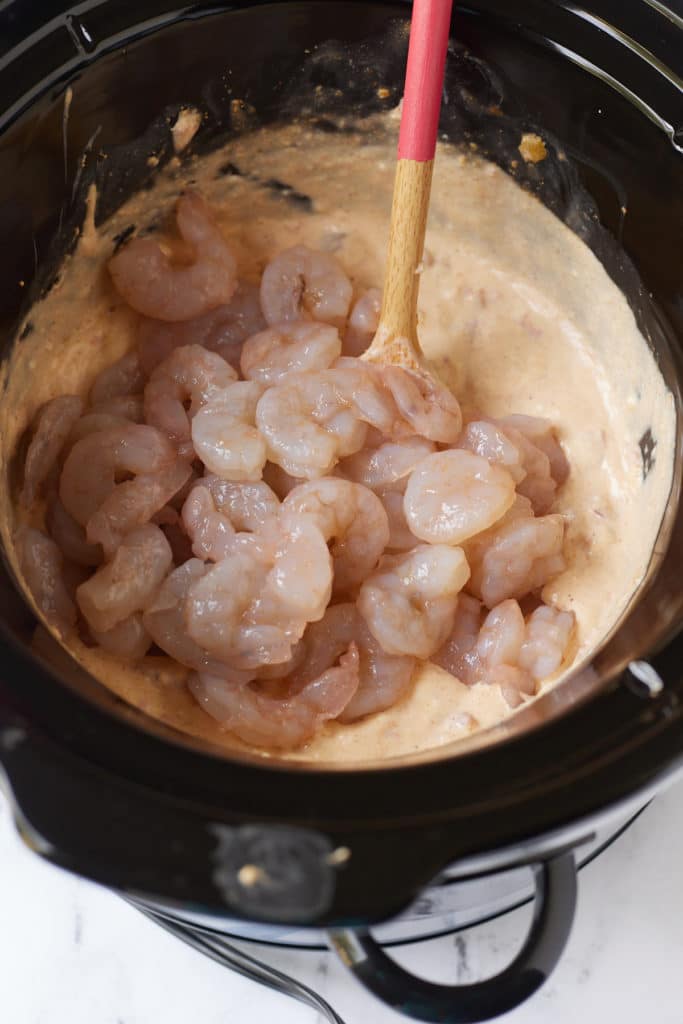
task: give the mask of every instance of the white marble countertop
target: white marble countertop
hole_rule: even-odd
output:
[[[47,865],[23,847],[13,829],[8,805],[0,798],[0,1015],[3,1024],[238,1024],[275,1021],[279,1024],[321,1024],[321,1017],[303,1005],[259,987],[208,960],[152,924],[114,894]],[[565,954],[553,977],[528,1004],[498,1020],[508,1024],[642,1024],[643,1019],[662,1024],[680,1024],[683,1019],[683,782],[658,798],[613,846],[582,871],[577,919]],[[402,949],[396,959],[429,977],[445,981],[476,980],[501,968],[514,954],[529,921],[528,907],[475,929]],[[398,1024],[403,1018],[383,1008],[357,986],[329,954],[284,952],[249,946],[270,962],[322,992],[348,1024]]]

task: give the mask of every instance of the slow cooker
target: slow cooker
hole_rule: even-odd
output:
[[[6,562],[0,572],[0,761],[21,834],[41,856],[117,890],[181,934],[218,933],[314,947],[326,940],[367,988],[408,1015],[431,1021],[482,1021],[505,1011],[535,992],[555,965],[570,930],[576,892],[576,867],[673,776],[683,762],[683,517],[678,502],[681,462],[679,382],[683,379],[683,197],[682,8],[659,2],[469,0],[455,6],[441,133],[508,168],[521,131],[539,131],[550,144],[552,158],[538,166],[521,162],[512,172],[590,245],[626,296],[679,406],[675,481],[646,582],[616,630],[589,665],[487,734],[414,757],[350,768],[311,767],[209,749],[126,706],[58,649],[33,642],[36,623]],[[0,224],[3,242],[0,303],[5,358],[31,303],[52,285],[82,217],[87,187],[97,182],[102,219],[153,178],[149,152],[174,159],[170,127],[182,105],[195,105],[205,117],[189,152],[200,153],[253,126],[294,115],[310,119],[322,131],[343,130],[343,118],[363,115],[401,98],[407,5],[377,1],[178,4],[168,0],[33,4],[14,0],[0,10]],[[382,945],[472,922],[529,897],[536,898],[532,927],[515,962],[495,978],[467,986],[442,986],[413,977],[394,963]],[[657,454],[657,438],[647,431],[640,442],[644,478]]]

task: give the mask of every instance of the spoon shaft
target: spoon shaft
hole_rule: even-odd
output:
[[[421,354],[417,336],[417,305],[437,134],[452,5],[452,0],[414,0],[413,8],[392,208],[386,272],[379,329],[367,356],[375,359],[383,349],[382,360],[415,362]],[[389,354],[395,339],[401,339],[400,352]]]
[[[387,337],[408,338],[420,353],[417,337],[417,305],[433,166],[433,160],[421,161],[401,158],[397,164],[394,187],[386,269],[379,329]]]

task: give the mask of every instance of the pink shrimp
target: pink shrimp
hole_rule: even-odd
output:
[[[219,561],[229,554],[236,531],[264,531],[275,524],[281,506],[278,498],[265,482],[239,483],[224,481],[210,473],[198,481],[189,494],[182,509],[182,520],[196,556],[213,561]]]
[[[347,594],[355,589],[376,566],[389,540],[389,527],[386,513],[379,498],[366,487],[342,479],[328,477],[304,483],[289,493],[282,506],[283,514],[312,517],[327,542],[335,540],[331,550],[334,567],[334,595]]]
[[[236,263],[230,247],[223,237],[208,206],[198,194],[187,191],[178,202],[176,212],[178,230],[184,243],[191,249],[194,258],[188,263],[174,263],[157,241],[151,238],[137,238],[126,244],[109,262],[109,270],[116,289],[131,307],[147,317],[170,322],[191,320],[229,302],[237,286]]]
[[[151,520],[183,487],[190,477],[192,472],[190,464],[179,458],[153,473],[137,475],[133,480],[120,483],[108,495],[86,525],[86,536],[89,544],[101,544],[106,557],[111,557],[127,533]]]
[[[174,350],[169,357],[155,369],[145,389],[144,406],[147,421],[167,435],[177,445],[179,454],[192,459],[194,453],[192,445],[190,423],[201,407],[219,392],[235,382],[237,374],[222,357],[197,345],[189,345]],[[185,406],[188,401],[191,405],[187,412]]]
[[[288,321],[272,326],[246,340],[242,350],[240,365],[243,376],[247,379],[259,381],[266,385],[276,384],[292,373],[308,370],[321,370],[329,368],[339,356],[341,351],[341,341],[336,327],[309,321]]]
[[[328,254],[311,250],[305,246],[299,245],[281,252],[265,268],[261,283],[261,304],[264,315],[269,325],[304,319],[313,319],[341,328],[346,320],[352,296],[352,285],[337,261]]]
[[[462,415],[458,401],[450,391],[430,375],[396,366],[386,366],[380,371],[382,380],[391,393],[402,416],[415,433],[429,440],[446,444],[454,444],[458,439],[462,426]]]
[[[241,533],[236,535],[225,557],[191,588],[186,607],[186,620],[189,634],[198,644],[236,669],[258,669],[260,665],[275,664],[289,660],[294,644],[302,637],[307,623],[321,618],[329,601],[332,587],[332,562],[326,543],[319,529],[306,517],[293,523],[284,516],[266,536]]]
[[[63,633],[71,631],[76,621],[77,611],[65,584],[63,574],[64,567],[62,554],[56,544],[40,531],[30,528],[23,528],[18,531],[15,541],[22,572],[27,586],[39,611],[49,625]]]
[[[303,641],[305,658],[301,669],[293,674],[294,681],[299,684],[309,681],[328,669],[354,642],[359,652],[359,680],[358,689],[339,717],[340,721],[349,722],[386,709],[392,706],[406,694],[410,686],[417,661],[409,656],[388,655],[373,636],[353,602],[329,606],[321,621],[308,625]]]
[[[468,590],[491,608],[509,598],[520,598],[536,591],[567,568],[563,553],[564,521],[561,515],[555,514],[536,518],[529,516],[514,519],[502,525],[498,525],[467,542],[465,548],[471,571]]]
[[[34,502],[40,490],[57,461],[74,426],[81,416],[84,406],[82,399],[74,395],[64,395],[48,401],[39,411],[32,439],[29,446],[24,465],[24,482],[21,498],[22,504],[28,507]]]
[[[295,691],[289,688],[282,695],[274,696],[261,690],[257,684],[247,683],[238,686],[219,677],[202,674],[192,678],[189,683],[192,694],[204,710],[246,743],[261,746],[284,749],[298,747],[312,737],[326,721],[338,717],[350,701],[358,687],[358,652],[353,643],[339,659],[339,663]]]
[[[76,596],[81,612],[91,628],[99,632],[109,631],[136,612],[143,610],[153,597],[172,565],[172,552],[160,528],[152,524],[147,524],[127,534],[112,560],[97,570],[93,576],[77,588]]]
[[[178,458],[173,445],[154,427],[129,423],[124,421],[124,425],[88,435],[74,445],[65,462],[60,479],[59,494],[64,507],[76,521],[85,526],[117,487],[126,485],[116,483],[117,477],[123,473],[146,476],[168,468]],[[130,483],[126,490],[130,493]]]

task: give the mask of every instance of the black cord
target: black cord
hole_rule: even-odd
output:
[[[323,998],[303,983],[252,957],[209,930],[198,926],[181,923],[151,909],[129,897],[122,896],[129,904],[150,920],[187,944],[216,962],[231,969],[249,979],[297,1000],[322,1013],[331,1024],[344,1024],[343,1020]]]

